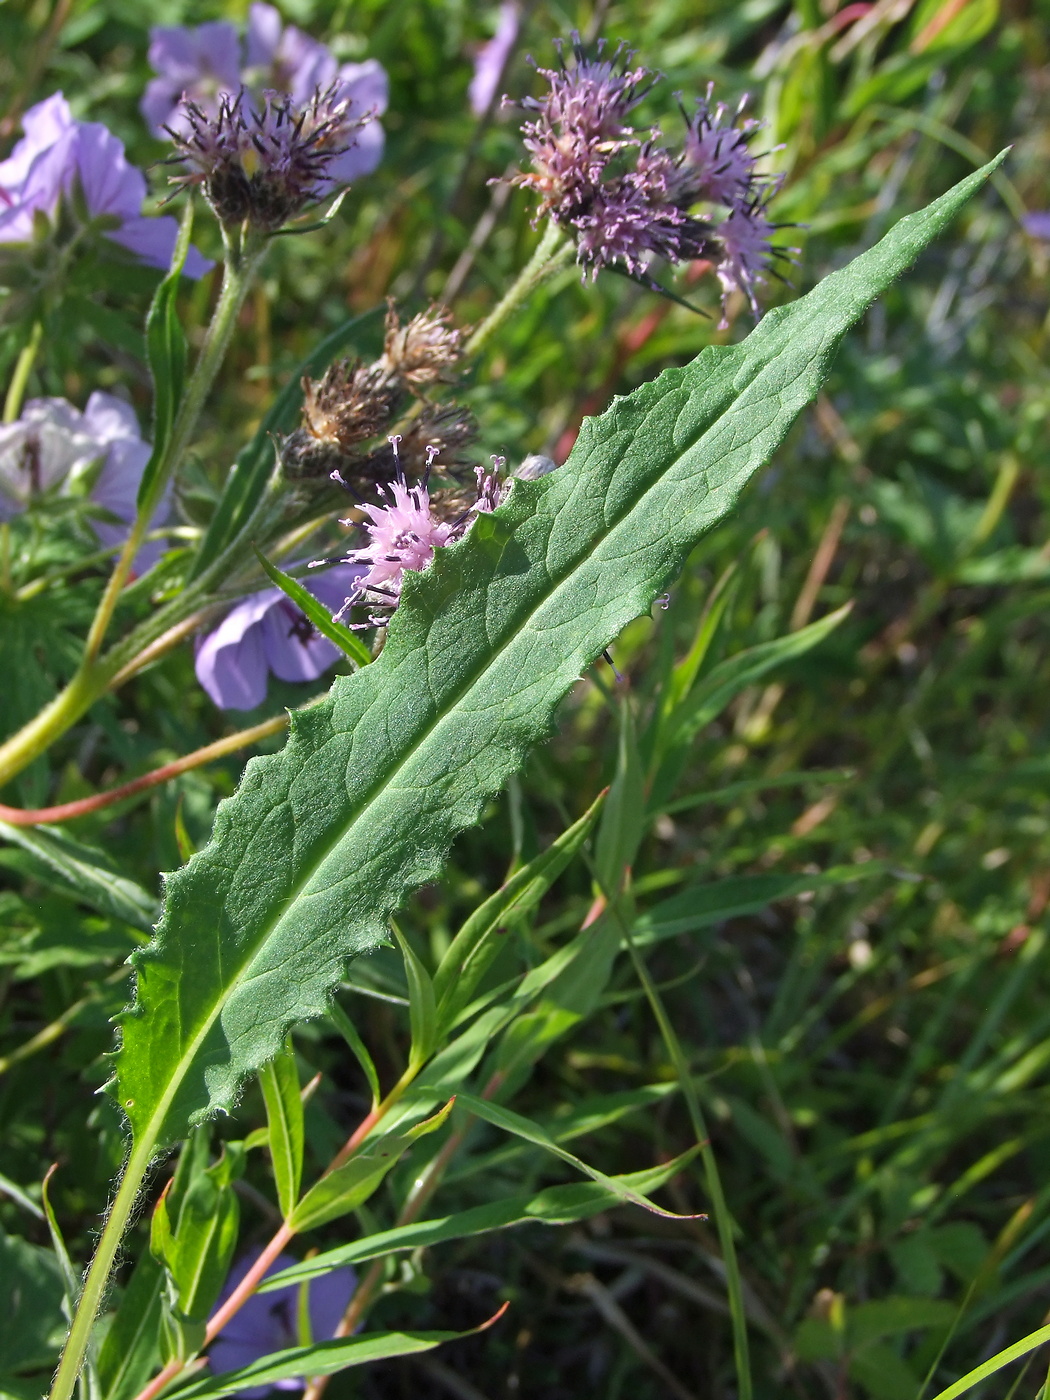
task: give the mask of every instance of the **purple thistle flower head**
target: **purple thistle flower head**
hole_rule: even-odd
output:
[[[724,302],[732,290],[743,291],[753,311],[758,314],[756,291],[777,252],[769,240],[776,227],[766,216],[766,206],[780,183],[760,175],[748,142],[762,124],[744,116],[744,100],[733,113],[723,104],[713,105],[711,85],[687,125],[684,148],[674,154],[664,146],[658,129],[641,135],[627,122],[631,112],[651,89],[652,77],[645,68],[631,66],[634,56],[621,45],[612,58],[587,58],[574,34],[574,63],[557,71],[538,69],[550,88],[544,99],[526,99],[522,105],[533,114],[521,127],[533,170],[513,176],[514,182],[533,189],[542,196],[536,219],[546,214],[575,238],[578,262],[595,277],[602,268],[616,267],[658,290],[649,270],[658,259],[674,265],[702,258],[717,266]],[[721,222],[694,210],[700,204],[729,212]]]
[[[299,1286],[292,1285],[265,1293],[254,1293],[212,1342],[208,1355],[211,1370],[219,1375],[241,1368],[281,1350],[303,1344],[298,1328]],[[309,1284],[309,1316],[312,1341],[325,1341],[333,1337],[357,1286],[356,1272],[347,1267],[334,1270],[315,1279]],[[258,1258],[260,1251],[255,1249],[246,1253],[233,1267],[219,1299],[220,1305],[227,1300]],[[285,1391],[302,1390],[306,1378],[293,1378],[242,1390],[237,1393],[247,1400],[259,1400],[276,1389]],[[293,1256],[281,1254],[272,1264],[264,1277],[278,1273],[298,1262]]]
[[[129,405],[110,394],[94,392],[82,413],[62,397],[27,400],[18,421],[0,426],[0,521],[9,520],[47,493],[70,495],[86,477],[93,476],[88,493],[88,500],[114,519],[91,517],[91,527],[102,546],[113,547],[122,544],[135,517],[138,488],[152,447],[141,439],[136,415]],[[135,570],[143,572],[159,559],[164,546],[151,541],[136,555]],[[161,525],[170,510],[169,497],[164,497],[152,524]]]
[[[190,114],[194,108],[212,120],[218,119],[223,98],[232,103],[243,88],[257,107],[272,92],[288,98],[295,113],[308,109],[316,94],[332,92],[357,124],[354,141],[330,157],[326,177],[334,184],[346,184],[375,169],[382,156],[384,137],[378,118],[387,107],[388,83],[386,72],[376,60],[340,65],[329,49],[294,26],[284,26],[277,10],[269,4],[253,3],[249,8],[247,27],[243,42],[234,26],[222,21],[193,28],[159,27],[152,30],[149,57],[157,76],[148,85],[140,107],[154,135],[162,137],[172,130],[188,138],[194,129]]]
[[[222,224],[235,227],[246,221],[265,234],[276,232],[308,205],[322,199],[332,186],[331,164],[351,147],[364,119],[352,115],[350,104],[334,88],[316,92],[305,108],[297,109],[290,97],[268,92],[259,111],[251,106],[245,88],[234,97],[220,96],[218,115],[213,119],[197,104],[185,104],[190,128],[186,136],[172,128],[171,135],[186,172],[170,179],[177,186],[201,188]]]
[[[433,512],[428,489],[423,483],[410,487],[403,481],[394,481],[388,489],[388,502],[384,505],[367,505],[364,509],[368,519],[364,526],[370,542],[361,549],[350,552],[345,558],[368,567],[357,585],[361,596],[373,593],[386,602],[399,598],[405,570],[421,571],[432,561],[436,548],[448,543],[453,533],[453,526],[438,519]]]
[[[198,643],[195,659],[196,678],[220,709],[250,710],[265,700],[269,673],[289,682],[314,681],[337,662],[341,655],[337,647],[315,631],[283,591],[274,586],[251,595],[234,606],[221,623]],[[364,569],[343,565],[304,578],[304,586],[331,611],[336,612],[355,591]]]
[[[123,144],[102,124],[75,122],[61,92],[27,110],[23,120],[24,135],[6,161],[0,163],[0,243],[27,243],[39,235],[41,220],[47,225],[54,224],[60,204],[75,212],[78,202],[103,236],[128,250],[142,263],[167,270],[177,237],[177,222],[171,217],[143,217],[140,210],[148,192],[143,174],[126,160]],[[212,265],[194,248],[190,248],[184,270],[189,277],[200,278]]]

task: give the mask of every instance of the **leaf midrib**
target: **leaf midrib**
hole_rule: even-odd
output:
[[[281,902],[283,909],[262,928],[225,989],[180,1058],[177,1074],[172,1076],[148,1125],[155,1138],[159,1137],[170,1108],[203,1043],[228,1002],[245,981],[245,973],[297,903],[319,869],[356,826],[374,800],[413,759],[448,715],[498,662],[498,655],[477,666],[445,703],[392,768],[388,768],[361,797],[350,820],[340,826],[337,835],[311,860],[310,867]],[[499,646],[500,655],[526,630],[533,620],[574,574],[594,556],[607,539],[662,481],[675,462],[697,447],[722,415],[706,420],[703,429],[694,435],[678,451],[672,463],[610,519],[585,552],[574,557],[571,565],[555,578],[538,603],[506,633]],[[763,363],[741,392],[729,385],[726,397],[740,399],[783,351]],[[616,412],[616,400],[605,413]],[[738,347],[733,346],[726,358],[730,359]],[[469,534],[456,544],[467,545]],[[658,384],[662,375],[651,383]]]

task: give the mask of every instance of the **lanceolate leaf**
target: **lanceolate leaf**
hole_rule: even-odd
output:
[[[921,212],[901,221],[879,244],[790,306],[770,312],[742,344],[706,349],[691,365],[670,370],[585,424],[567,466],[536,482],[516,482],[506,505],[478,518],[464,541],[441,552],[426,573],[409,576],[381,658],[351,677],[337,680],[328,701],[296,716],[283,753],[250,761],[240,790],[218,809],[212,842],[168,881],[165,911],[155,944],[137,956],[138,1000],[124,1020],[117,1083],[141,1152],[185,1134],[188,1125],[233,1102],[243,1077],[275,1054],[289,1025],[322,1012],[350,957],[376,946],[386,938],[386,918],[410,888],[438,876],[451,839],[469,824],[550,726],[557,702],[628,621],[650,609],[699,537],[730,510],[742,487],[779,445],[792,422],[822,384],[841,336],[940,231],[994,168],[994,162]]]

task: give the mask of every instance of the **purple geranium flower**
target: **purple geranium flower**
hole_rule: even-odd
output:
[[[220,1374],[239,1369],[283,1349],[303,1344],[297,1323],[299,1287],[295,1284],[263,1294],[253,1294],[212,1343],[208,1357],[212,1370]],[[334,1335],[357,1286],[356,1272],[348,1267],[334,1270],[312,1281],[309,1287],[309,1315],[312,1341],[330,1340]],[[256,1249],[247,1253],[232,1269],[218,1301],[220,1305],[231,1295],[259,1256],[260,1250]],[[297,1390],[303,1388],[304,1378],[291,1378],[238,1391],[246,1400],[256,1400],[274,1390]],[[281,1254],[263,1276],[268,1277],[298,1263],[293,1256]]]
[[[354,133],[354,142],[331,159],[326,173],[332,184],[345,184],[375,169],[382,156],[384,136],[377,118],[387,109],[388,83],[386,72],[376,60],[340,65],[328,48],[293,25],[283,26],[278,10],[266,3],[251,4],[243,45],[232,25],[220,22],[195,28],[159,27],[152,30],[149,59],[158,76],[149,83],[140,107],[155,136],[164,136],[169,129],[188,137],[192,127],[185,103],[193,103],[207,118],[218,118],[223,97],[232,102],[243,87],[258,105],[268,92],[286,95],[294,108],[305,109],[318,91],[344,106],[349,117],[362,124]]]
[[[303,615],[278,587],[255,593],[234,606],[218,627],[199,642],[195,664],[198,680],[218,707],[225,709],[252,710],[265,700],[269,672],[286,681],[301,682],[316,680],[343,655],[335,645],[314,631]],[[331,611],[336,612],[353,592],[366,567],[341,565],[303,579],[304,586]]]
[[[26,508],[33,497],[52,490],[67,494],[83,474],[100,464],[88,498],[118,520],[91,519],[91,525],[101,544],[108,547],[121,545],[136,514],[136,498],[142,475],[151,454],[151,445],[142,440],[134,410],[122,400],[102,392],[92,393],[82,414],[62,397],[28,400],[18,421],[0,426],[0,520],[8,520]],[[155,541],[144,546],[136,557],[135,567],[140,573],[154,564],[164,548]],[[167,497],[158,509],[154,524],[162,523],[169,509]]]
[[[479,116],[487,111],[495,94],[519,33],[521,14],[517,0],[505,0],[500,7],[496,33],[492,39],[481,45],[475,57],[474,72],[468,91],[471,110]]]
[[[102,233],[148,265],[168,269],[177,236],[177,223],[173,217],[143,217],[140,210],[148,192],[143,174],[126,160],[123,144],[103,124],[75,122],[62,93],[57,93],[27,111],[23,119],[24,135],[6,161],[0,163],[0,243],[24,243],[34,238],[38,218],[53,221],[60,203],[78,189],[89,219],[103,221]],[[184,271],[191,277],[201,277],[212,265],[194,248],[190,248]]]

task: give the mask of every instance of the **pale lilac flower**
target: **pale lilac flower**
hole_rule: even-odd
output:
[[[221,1374],[239,1369],[279,1351],[302,1344],[298,1328],[299,1286],[293,1284],[269,1292],[253,1294],[215,1339],[210,1347],[208,1358],[212,1371]],[[332,1270],[309,1283],[309,1314],[312,1342],[318,1342],[332,1339],[357,1286],[357,1275],[351,1267]],[[259,1248],[247,1252],[234,1266],[219,1297],[219,1306],[232,1294],[259,1256]],[[289,1378],[269,1384],[246,1388],[236,1392],[247,1400],[258,1400],[275,1389],[285,1391],[302,1390],[305,1378]],[[271,1265],[264,1278],[282,1271],[298,1262],[293,1256],[282,1254]]]
[[[504,0],[500,7],[496,31],[494,37],[481,45],[476,54],[474,64],[474,73],[468,89],[468,97],[474,115],[481,116],[489,109],[518,36],[521,17],[520,8],[516,0]]]
[[[254,710],[265,699],[269,673],[289,682],[315,681],[343,655],[335,645],[314,631],[302,613],[278,587],[257,592],[237,604],[214,631],[205,636],[196,649],[195,667],[198,680],[219,709]],[[341,608],[365,571],[361,568],[343,565],[304,578],[304,586],[332,612]]]
[[[775,227],[765,215],[767,195],[758,197],[752,205],[735,207],[717,229],[722,255],[715,271],[723,288],[723,308],[729,294],[736,289],[744,294],[755,317],[760,313],[754,289],[765,280],[763,275],[770,267],[776,251],[769,241]],[[728,323],[724,317],[719,327],[724,329]]]
[[[1030,236],[1045,240],[1050,238],[1050,211],[1033,211],[1024,216],[1022,221],[1024,229]]]
[[[305,109],[317,93],[331,93],[357,125],[353,143],[333,157],[327,173],[332,185],[346,184],[374,170],[382,157],[384,134],[378,119],[387,108],[388,82],[386,72],[376,60],[340,65],[328,48],[293,25],[284,26],[277,10],[269,4],[255,3],[250,5],[246,33],[242,42],[234,26],[221,22],[191,28],[159,27],[151,31],[150,62],[158,76],[149,83],[140,107],[154,135],[162,137],[172,130],[185,137],[191,135],[190,104],[212,120],[219,116],[221,98],[232,102],[244,88],[249,101],[261,106],[270,92],[286,96],[295,110]]]
[[[148,192],[143,174],[126,160],[123,144],[101,124],[75,122],[61,92],[28,110],[23,119],[24,136],[0,167],[0,243],[24,243],[36,238],[40,217],[53,224],[61,202],[68,206],[74,193],[80,193],[89,220],[100,220],[100,232],[150,266],[168,269],[177,236],[177,221],[171,217],[143,217],[140,210]],[[201,277],[212,265],[191,247],[184,269],[188,277]]]
[[[0,426],[0,520],[9,520],[46,492],[70,495],[87,472],[97,472],[87,494],[90,501],[118,519],[90,518],[92,528],[103,547],[122,544],[135,517],[138,488],[152,447],[142,440],[134,410],[122,400],[102,392],[94,392],[82,413],[62,397],[28,400],[18,421]],[[155,541],[143,546],[136,557],[135,567],[140,573],[153,565],[164,547]],[[170,501],[167,496],[158,508],[153,524],[159,525],[167,516]]]

